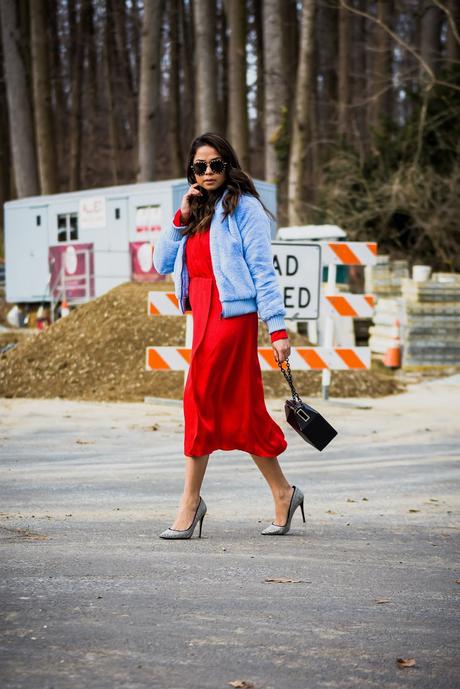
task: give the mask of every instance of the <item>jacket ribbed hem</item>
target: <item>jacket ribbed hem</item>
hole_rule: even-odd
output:
[[[241,299],[233,301],[221,301],[222,305],[223,313],[224,317],[232,317],[249,313],[253,312],[257,312],[257,304],[255,298],[250,298],[248,299]]]
[[[268,330],[268,332],[271,333],[278,330],[282,330],[286,329],[285,321],[283,316],[279,315],[275,315],[265,320]]]
[[[164,230],[165,236],[167,238],[176,241],[180,240],[183,238],[183,234],[184,233],[180,232],[181,227],[183,229],[187,226],[177,226],[173,224],[172,224],[170,228]]]
[[[223,314],[224,318],[242,315],[253,312],[257,312],[257,303],[255,298],[251,298],[249,299],[242,299],[231,301],[222,301]],[[286,328],[284,317],[281,315],[274,315],[265,321],[269,333],[279,330],[285,330]]]

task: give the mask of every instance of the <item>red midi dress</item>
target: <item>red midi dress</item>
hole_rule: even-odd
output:
[[[288,447],[282,430],[269,414],[265,404],[262,376],[257,352],[258,342],[258,316],[256,312],[228,318],[220,318],[222,308],[213,271],[209,244],[210,234],[209,230],[189,236],[185,244],[185,258],[190,278],[189,285],[189,297],[193,318],[193,334],[191,358],[183,398],[184,426],[184,452],[186,456],[202,456],[217,450],[240,450],[263,457],[276,457]]]

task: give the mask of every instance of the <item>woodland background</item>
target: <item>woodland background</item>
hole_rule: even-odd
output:
[[[242,167],[254,177],[278,182],[278,224],[335,223],[346,229],[349,238],[378,240],[380,251],[445,270],[460,270],[460,160],[460,2],[452,0],[147,0],[0,0],[0,202],[19,197],[185,176],[187,152],[194,135],[213,130],[228,136],[238,153]]]

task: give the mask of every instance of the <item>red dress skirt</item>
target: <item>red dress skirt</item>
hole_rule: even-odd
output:
[[[191,359],[184,391],[183,403],[185,432],[184,437],[184,452],[186,456],[202,456],[217,450],[240,450],[263,457],[276,457],[288,447],[282,430],[269,414],[265,405],[262,376],[257,352],[258,342],[258,316],[256,312],[228,318],[220,318],[222,308],[212,267],[208,230],[203,233],[196,233],[188,238],[185,245],[185,258],[190,278],[189,287],[189,299],[193,316],[193,335]]]

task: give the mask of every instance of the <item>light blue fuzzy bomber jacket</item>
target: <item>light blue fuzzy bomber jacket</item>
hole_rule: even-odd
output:
[[[242,194],[233,213],[222,219],[223,211],[222,202],[227,192],[225,191],[216,204],[210,227],[210,249],[212,264],[222,308],[221,318],[228,318],[253,312],[258,312],[259,316],[266,324],[269,333],[286,328],[284,317],[286,313],[281,291],[273,264],[273,259],[269,218],[258,199],[250,194]],[[185,259],[185,245],[187,238],[181,235],[180,228],[173,223],[169,229],[163,231],[154,249],[153,264],[156,270],[163,275],[173,273],[176,294],[182,313],[185,313],[188,294],[189,276]]]

